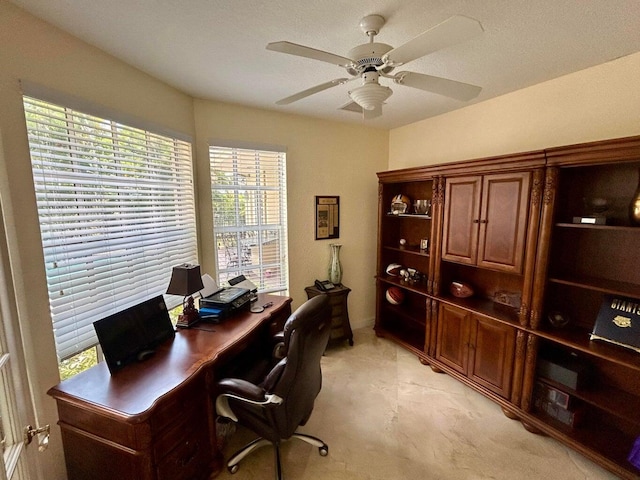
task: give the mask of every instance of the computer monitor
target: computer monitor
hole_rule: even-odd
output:
[[[93,324],[109,370],[113,374],[133,362],[141,360],[152,354],[161,343],[175,336],[175,331],[170,319],[163,295],[153,298],[97,321]]]

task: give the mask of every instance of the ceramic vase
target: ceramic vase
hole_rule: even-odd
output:
[[[340,250],[342,245],[338,244],[330,244],[331,251],[330,266],[329,264],[328,277],[329,281],[335,285],[341,284],[342,276],[342,269],[340,261]]]
[[[640,170],[639,175],[638,186],[631,200],[629,207],[629,218],[631,225],[640,226]]]

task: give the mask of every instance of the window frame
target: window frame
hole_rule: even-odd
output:
[[[287,189],[286,172],[287,156],[285,147],[268,146],[212,141],[209,145],[209,154],[213,218],[214,256],[216,264],[216,280],[221,285],[239,275],[243,275],[256,284],[260,293],[275,293],[287,295],[289,290],[287,207]],[[265,246],[271,242],[278,246],[270,251]],[[248,255],[245,241],[253,244]],[[226,244],[225,238],[230,239],[231,246]],[[224,202],[226,211],[220,210]],[[247,181],[239,181],[242,176]],[[226,202],[221,201],[227,195]],[[232,202],[233,208],[228,207]]]

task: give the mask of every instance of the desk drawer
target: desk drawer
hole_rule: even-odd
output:
[[[200,402],[196,404],[192,410],[182,411],[174,411],[174,419],[168,427],[157,433],[154,437],[153,448],[154,456],[156,463],[160,463],[166,455],[178,445],[188,439],[196,437],[200,432],[208,432],[208,424],[206,406],[204,402]]]
[[[187,438],[182,439],[171,452],[157,464],[157,480],[167,480],[186,479],[193,480],[207,478],[210,473],[210,468],[211,450],[208,439],[206,425],[202,428],[188,432]]]
[[[193,382],[173,393],[167,398],[161,401],[151,419],[151,431],[153,436],[166,429],[170,428],[177,423],[184,421],[184,417],[197,409],[203,409],[204,400],[203,392],[206,392],[203,374],[199,379]]]

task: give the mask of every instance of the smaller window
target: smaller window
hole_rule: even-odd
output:
[[[259,286],[258,290],[265,293],[288,293],[287,219],[286,204],[286,154],[282,151],[271,151],[215,146],[209,146],[215,246],[218,280],[221,285],[230,279],[242,274]]]

